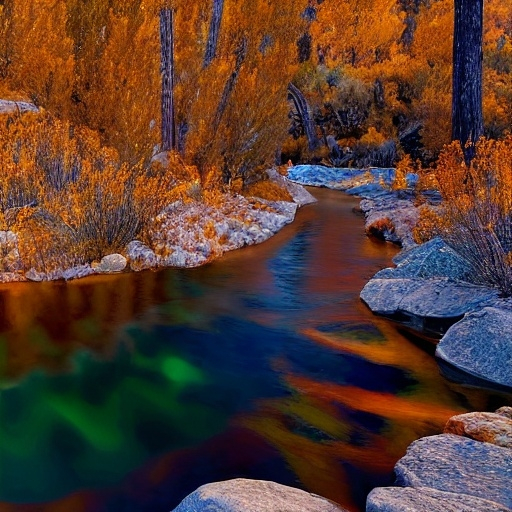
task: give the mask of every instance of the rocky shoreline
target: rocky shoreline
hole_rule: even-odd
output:
[[[150,247],[138,240],[131,241],[126,247],[122,254],[109,254],[96,263],[42,272],[32,268],[23,273],[18,246],[17,234],[11,231],[0,231],[0,246],[1,262],[4,272],[0,272],[0,282],[67,280],[85,277],[95,274],[104,274],[120,272],[127,270],[137,271],[170,267],[184,268],[197,267],[220,257],[226,252],[265,241],[294,220],[297,208],[315,202],[315,198],[300,185],[292,182],[282,176],[274,169],[270,169],[267,174],[269,179],[288,191],[294,201],[269,201],[259,198],[247,198],[240,195],[225,194],[222,204],[216,208],[200,200],[177,201],[166,208],[158,215],[153,235],[154,247]]]
[[[366,173],[345,169],[320,169],[315,166],[299,166],[290,171],[290,178],[300,183],[329,187],[362,197],[361,208],[365,216],[366,233],[400,244],[403,249],[394,260],[396,266],[378,272],[361,291],[361,298],[375,314],[382,315],[414,332],[439,341],[435,352],[441,371],[452,380],[512,393],[512,300],[500,298],[497,290],[478,285],[473,281],[469,264],[439,237],[419,246],[414,243],[411,231],[420,216],[410,190],[393,191],[390,186],[394,178],[393,169],[372,169]],[[512,511],[512,407],[503,407],[494,413],[471,413],[449,418],[443,434],[422,438],[411,444],[406,454],[395,466],[395,486],[375,489],[368,495],[366,512],[481,512]],[[427,204],[437,206],[439,198],[434,191],[427,199]],[[412,186],[415,180],[411,175],[408,180]]]

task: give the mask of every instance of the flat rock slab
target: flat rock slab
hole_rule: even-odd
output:
[[[512,450],[450,434],[440,435],[422,438],[410,445],[405,456],[399,460],[395,467],[396,481],[397,485],[420,488],[427,487],[447,492],[460,493],[491,501],[508,508],[512,508]]]
[[[474,412],[465,414],[454,416],[449,419],[444,429],[444,433],[449,433],[468,437],[478,441],[491,443],[503,447],[512,448],[512,419],[502,414],[485,412]]]
[[[203,485],[184,499],[172,512],[292,512],[343,512],[344,509],[324,498],[304,491],[268,481],[241,479],[230,480]]]
[[[468,315],[461,321],[453,325],[438,344],[436,351],[436,356],[443,361],[478,378],[507,387],[512,389],[512,311],[493,307],[486,307],[479,311]]]
[[[360,297],[374,313],[389,317],[421,333],[440,336],[455,322],[463,317],[466,313],[478,310],[495,301],[498,296],[497,291],[484,287],[462,282],[456,282],[446,278],[425,279],[417,278],[401,278],[393,279],[376,277],[370,280],[360,293]]]
[[[509,508],[485,499],[458,493],[447,492],[425,487],[412,488],[388,487],[384,488],[375,488],[367,497],[366,512],[484,512],[510,512]]]

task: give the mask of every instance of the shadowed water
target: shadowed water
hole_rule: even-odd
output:
[[[200,484],[235,477],[269,479],[324,495],[352,510],[363,510],[366,495],[374,486],[393,482],[392,467],[415,438],[440,432],[449,416],[462,411],[491,409],[511,402],[510,396],[496,396],[451,384],[439,376],[430,346],[418,346],[402,336],[391,324],[374,316],[358,301],[359,290],[376,271],[389,264],[396,248],[364,237],[362,220],[351,212],[358,201],[334,191],[314,190],[321,202],[301,210],[295,223],[264,244],[228,254],[223,259],[203,268],[96,277],[74,282],[1,285],[0,292],[0,511],[72,511],[77,512],[168,511]]]

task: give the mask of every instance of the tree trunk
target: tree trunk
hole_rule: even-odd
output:
[[[319,145],[319,140],[316,135],[315,124],[310,114],[308,103],[300,90],[294,85],[291,82],[288,86],[288,91],[293,101],[298,114],[301,120],[308,142],[308,146],[310,151],[317,149]]]
[[[174,29],[173,10],[170,8],[165,8],[160,11],[160,31],[161,53],[161,72],[162,80],[161,103],[161,144],[163,152],[176,149],[176,139],[174,101]]]
[[[213,8],[211,17],[208,37],[204,59],[203,66],[205,68],[209,66],[214,58],[216,53],[219,34],[223,10],[224,0],[213,0]]]
[[[455,0],[455,13],[453,51],[453,81],[452,104],[452,140],[460,140],[463,149],[466,162],[468,165],[474,155],[475,149],[474,144],[483,133],[482,98],[482,44],[483,22],[483,0]]]
[[[248,45],[246,37],[242,37],[235,52],[236,58],[235,68],[226,82],[224,89],[215,114],[212,128],[215,133],[218,128],[232,92],[236,84],[243,63],[247,55]]]

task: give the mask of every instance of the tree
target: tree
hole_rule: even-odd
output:
[[[459,140],[463,148],[466,163],[470,162],[475,153],[474,145],[483,133],[482,94],[482,61],[483,17],[483,0],[455,0],[453,55],[452,123],[452,140]]]
[[[162,151],[166,151],[176,149],[175,119],[174,104],[174,16],[172,8],[163,8],[160,12],[160,29],[162,86],[161,97],[161,140]]]

